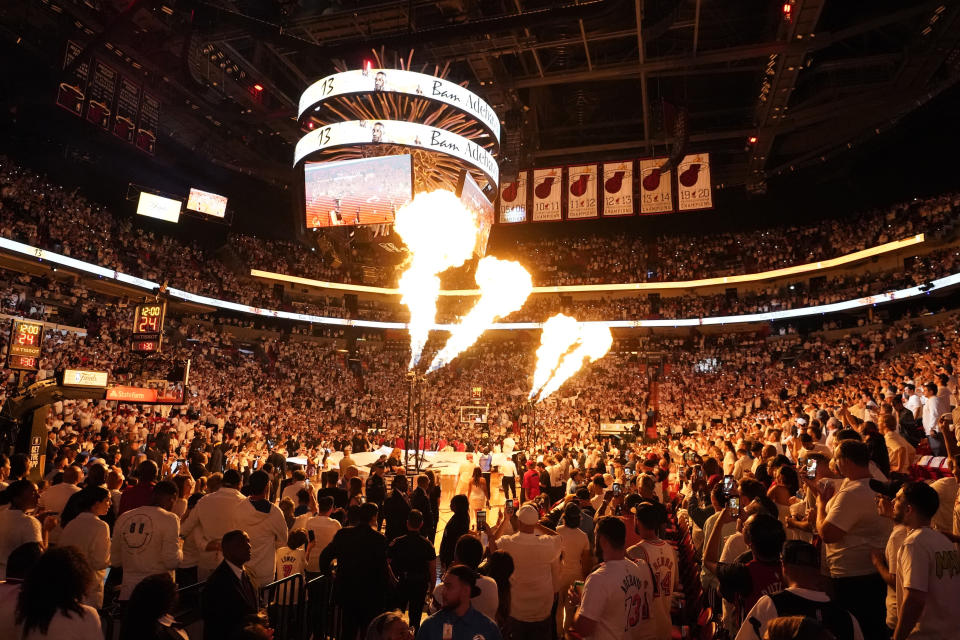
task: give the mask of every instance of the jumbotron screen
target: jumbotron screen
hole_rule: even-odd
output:
[[[412,155],[398,155],[333,162],[307,162],[304,169],[306,228],[314,228],[355,225],[371,225],[392,223],[399,208],[411,200],[413,191]]]
[[[224,219],[225,215],[228,198],[222,195],[191,188],[189,194],[186,208],[192,211]]]
[[[162,220],[175,223],[178,222],[182,206],[182,201],[168,198],[145,192],[141,192],[138,203],[137,214]]]
[[[484,195],[483,191],[469,173],[465,171],[461,174],[460,189],[460,199],[466,208],[473,213],[479,230],[474,252],[480,259],[486,255],[488,240],[494,220],[494,204]]]

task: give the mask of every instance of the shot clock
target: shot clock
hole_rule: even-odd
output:
[[[16,319],[12,323],[11,337],[7,357],[7,368],[29,371],[34,371],[38,369],[39,360],[44,333],[42,323]]]
[[[162,343],[164,318],[166,306],[165,302],[139,303],[135,309],[132,337],[132,351],[146,353],[155,353],[160,351]]]

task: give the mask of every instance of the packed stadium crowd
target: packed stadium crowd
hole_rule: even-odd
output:
[[[240,264],[224,262],[219,253],[136,227],[131,219],[116,217],[75,191],[68,192],[5,158],[0,158],[0,235],[185,290],[255,306],[330,317],[403,322],[408,312],[395,300],[359,300],[356,309],[349,309],[343,297],[331,295],[292,300],[278,297],[271,286],[248,276],[250,267],[324,280],[359,282],[357,260],[375,260],[356,249],[336,268],[328,253],[290,242],[232,235],[227,246]],[[498,257],[517,259],[532,272],[536,286],[675,280],[751,273],[835,257],[923,232],[931,242],[953,233],[960,195],[951,194],[898,205],[827,224],[764,230],[754,233],[660,237],[650,244],[661,258],[654,260],[641,240],[601,236],[523,241],[497,252]],[[959,253],[951,244],[927,254],[906,257],[904,268],[867,271],[856,275],[832,275],[813,292],[801,281],[773,285],[760,291],[741,291],[738,295],[689,293],[677,296],[641,296],[565,300],[557,296],[533,296],[511,321],[541,321],[562,309],[585,319],[689,318],[774,311],[834,302],[920,284],[953,273]],[[441,320],[452,320],[468,311],[474,299],[446,298],[441,305]],[[470,269],[457,269],[446,274],[446,286],[474,288]],[[388,269],[389,281],[372,283],[395,287],[398,270]]]
[[[48,380],[67,366],[108,372],[111,384],[138,385],[190,359],[182,404],[160,405],[58,399],[50,405],[42,469],[21,452],[0,454],[0,637],[100,639],[106,630],[120,638],[291,638],[471,640],[575,638],[664,640],[693,633],[740,638],[951,638],[960,636],[953,618],[960,605],[960,522],[954,418],[959,412],[960,315],[908,313],[881,323],[863,311],[859,327],[828,333],[771,332],[619,336],[609,355],[585,367],[555,394],[535,407],[527,403],[538,335],[489,336],[423,382],[420,404],[424,432],[416,443],[406,435],[409,349],[404,341],[365,339],[344,350],[341,333],[303,335],[300,330],[238,337],[239,318],[169,314],[162,355],[148,361],[130,351],[130,304],[68,280],[0,271],[0,310],[68,326],[47,329],[38,373],[26,381]],[[0,234],[185,289],[269,306],[273,294],[197,248],[146,233],[4,161],[0,178]],[[846,226],[768,232],[738,255],[764,255],[746,268],[770,268],[827,257],[952,223],[954,196],[869,213]],[[956,255],[946,248],[887,280],[884,290],[924,282],[951,269]],[[808,304],[866,292],[865,281],[850,278],[797,294]],[[329,585],[330,615],[298,615],[302,602],[321,598],[303,582],[272,583],[297,575]],[[202,632],[177,620],[177,588],[199,589]],[[713,302],[732,312],[793,303],[783,291],[771,291],[752,299]],[[653,313],[642,301],[621,300],[580,307],[578,313],[630,314]],[[670,278],[705,273],[728,245],[705,243],[689,250],[711,256],[688,271],[657,271]],[[21,393],[15,371],[2,370],[0,401]],[[409,468],[405,450],[430,451],[427,469]],[[486,421],[464,421],[461,408],[483,404]],[[249,261],[262,246],[251,240],[233,241]],[[946,457],[942,469],[918,465],[924,453]],[[311,265],[290,246],[286,264],[305,269]],[[623,277],[650,270],[645,252]],[[688,241],[662,242],[679,256]],[[703,311],[677,302],[677,315]]]

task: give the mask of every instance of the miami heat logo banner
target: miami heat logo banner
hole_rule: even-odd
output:
[[[633,197],[633,161],[605,163],[603,167],[603,216],[628,216],[634,214]]]
[[[673,207],[671,170],[661,171],[661,167],[667,162],[667,158],[639,159],[639,177],[640,215],[667,213],[673,212]]]
[[[500,193],[498,215],[498,222],[502,224],[521,223],[527,221],[527,191],[528,171],[520,171],[514,181],[502,183],[500,187]]]
[[[536,222],[541,221],[551,221],[560,220],[562,216],[561,202],[562,198],[562,168],[556,168],[533,170],[533,201],[532,220]]]
[[[594,218],[598,217],[597,179],[597,164],[568,166],[567,189],[567,219],[573,219]]]
[[[678,168],[678,207],[680,211],[686,211],[712,208],[712,192],[709,159],[709,153],[687,155],[682,159]]]

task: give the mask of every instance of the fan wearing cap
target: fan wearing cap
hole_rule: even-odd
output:
[[[864,640],[858,623],[851,613],[834,603],[821,588],[822,581],[819,552],[813,545],[803,541],[792,540],[785,543],[782,554],[782,574],[787,588],[776,593],[762,596],[747,614],[735,640],[759,640],[764,637],[768,623],[775,618],[786,616],[804,616],[817,620],[837,639]]]
[[[553,623],[552,611],[556,590],[552,577],[559,571],[559,561],[562,549],[562,540],[557,533],[539,524],[540,514],[532,504],[526,504],[519,508],[510,524],[518,532],[511,535],[503,535],[506,519],[499,523],[490,536],[491,548],[506,551],[514,561],[515,570],[511,577],[510,623],[514,639],[536,639],[550,637]]]
[[[448,568],[443,577],[442,587],[444,607],[423,622],[417,636],[418,640],[501,640],[501,635],[498,627],[492,620],[472,607],[471,599],[480,595],[481,591],[477,584],[477,573],[466,565],[456,564]]]

